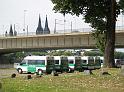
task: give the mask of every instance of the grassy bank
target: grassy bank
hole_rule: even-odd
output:
[[[124,92],[124,76],[122,76],[118,75],[118,74],[120,70],[118,69],[110,69],[108,70],[111,75],[102,75],[100,74],[101,70],[97,70],[93,71],[93,75],[86,75],[82,72],[68,73],[60,74],[59,76],[45,75],[39,78],[36,78],[33,74],[33,78],[28,80],[28,79],[25,78],[26,74],[25,76],[19,76],[18,74],[16,78],[5,78],[0,80],[0,81],[2,84],[2,88],[1,92]]]

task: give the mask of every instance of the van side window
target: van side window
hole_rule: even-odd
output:
[[[45,65],[45,60],[37,60],[37,64]]]
[[[28,64],[32,65],[36,64],[36,61],[34,60],[28,60]]]

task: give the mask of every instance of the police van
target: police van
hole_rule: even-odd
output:
[[[20,72],[20,74],[25,72],[28,73],[32,73],[43,74],[44,72],[49,73],[51,73],[54,67],[54,57],[50,56],[26,56],[22,61],[20,64],[20,66],[19,64],[16,68],[18,72],[19,74]]]

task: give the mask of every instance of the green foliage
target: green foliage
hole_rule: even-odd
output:
[[[93,32],[93,35],[96,41],[96,46],[103,52],[104,52],[106,40],[106,37],[105,32],[107,29],[106,24],[107,26],[107,15],[108,15],[110,11],[109,12],[109,8],[111,4],[110,0],[50,0],[53,2],[54,6],[53,10],[54,9],[57,12],[63,13],[64,14],[69,13],[73,15],[74,15],[74,14],[78,16],[81,15],[84,17],[86,23],[90,23],[91,27],[95,29]],[[119,5],[120,4],[116,3],[116,14],[117,16],[120,12],[119,11]]]
[[[72,56],[73,55],[72,52],[68,51],[65,51],[63,54],[63,55],[68,56]]]
[[[114,62],[113,64],[114,56],[115,38],[115,28],[116,18],[120,13],[120,6],[123,6],[124,0],[121,0],[119,4],[116,0],[51,0],[54,5],[54,7],[53,9],[57,12],[59,12],[65,15],[67,13],[69,13],[73,15],[78,15],[76,16],[82,15],[85,20],[86,23],[90,23],[90,26],[95,29],[93,32],[94,39],[96,40],[96,47],[97,47],[104,53],[105,59],[106,67],[114,67]]]
[[[18,52],[14,53],[15,57],[18,58],[23,58],[25,55],[26,54],[21,52]]]
[[[96,42],[96,47],[99,48],[99,49],[103,54],[105,50],[106,39],[105,38],[105,33],[100,31],[99,29],[99,31],[97,30],[91,34],[93,35],[93,36]]]
[[[124,12],[124,0],[120,0],[119,5],[120,3],[120,9],[121,7],[123,14]]]
[[[32,55],[36,55],[43,56],[47,55],[47,52],[31,52]]]
[[[115,52],[115,59],[124,59],[124,52]]]
[[[54,50],[50,52],[49,55],[57,56],[61,56],[64,52],[65,51],[58,51]]]
[[[85,51],[84,54],[84,56],[103,56],[103,54],[97,51]]]
[[[68,51],[58,51],[54,50],[50,52],[49,55],[56,56],[60,56],[64,55],[65,56],[69,56],[73,55],[72,52]]]

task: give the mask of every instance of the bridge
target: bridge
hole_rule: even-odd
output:
[[[63,33],[53,34],[37,35],[21,36],[5,37],[0,37],[0,54],[8,53],[16,51],[34,50],[37,49],[65,49],[69,48],[70,49],[77,48],[86,49],[91,48],[89,49],[94,48],[95,48],[95,41],[93,37],[92,38],[92,33],[90,32],[75,32],[71,33]],[[116,48],[124,48],[124,31],[116,31],[116,40],[115,44]]]

